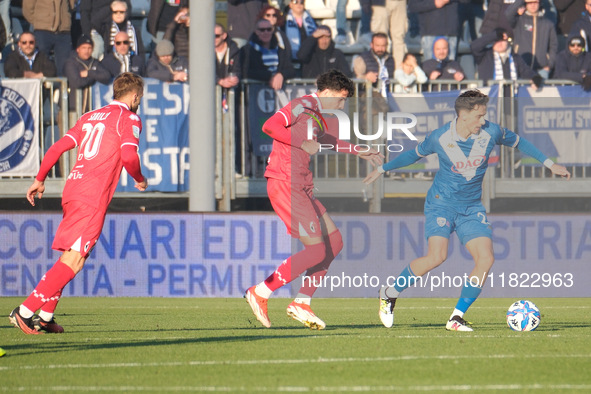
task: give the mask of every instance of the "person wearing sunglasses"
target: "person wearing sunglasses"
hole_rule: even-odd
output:
[[[23,32],[17,42],[18,49],[9,54],[4,65],[4,70],[7,78],[33,78],[56,77],[56,65],[49,59],[45,53],[39,51],[36,47],[35,35],[30,32]]]
[[[295,72],[291,60],[291,54],[283,48],[279,47],[277,40],[273,32],[274,28],[268,20],[262,19],[255,24],[255,31],[252,35],[248,44],[241,49],[241,54],[242,74],[243,78],[253,79],[266,82],[273,90],[278,90],[283,87],[284,81],[295,76]]]
[[[263,6],[267,4],[268,0],[227,0],[227,32],[231,39],[241,48],[246,45],[249,40],[252,33],[254,32],[256,21],[260,19],[257,16]]]
[[[545,16],[545,10],[541,9],[539,0],[516,0],[506,11],[506,17],[514,32],[514,47],[515,53],[520,54],[523,59],[530,68],[539,73],[544,79],[548,78],[553,68],[558,48],[558,44],[555,24]]]
[[[268,20],[274,28],[274,34],[278,42],[278,46],[286,50],[291,54],[291,46],[288,39],[286,34],[283,28],[285,24],[285,18],[280,10],[270,5],[265,5],[261,10],[257,16],[257,20],[264,19]]]
[[[291,0],[289,3],[289,10],[286,15],[286,22],[284,26],[284,30],[291,46],[291,50],[292,62],[296,71],[296,76],[301,76],[301,62],[298,58],[297,54],[303,42],[307,37],[312,35],[316,30],[318,26],[310,14],[305,8],[305,0]]]
[[[140,76],[145,76],[145,63],[144,56],[134,54],[130,49],[130,44],[129,35],[124,30],[115,35],[114,50],[106,55],[100,63],[110,72],[112,79],[125,72],[131,72]]]
[[[564,79],[573,81],[581,84],[586,91],[591,90],[591,54],[584,51],[584,41],[581,35],[571,35],[568,40],[568,47],[557,54],[554,75],[554,79]]]
[[[103,58],[105,44],[104,42],[102,29],[112,21],[112,10],[111,5],[114,0],[80,0],[79,8],[80,14],[80,21],[82,34],[91,38],[94,43],[92,57],[99,59]],[[128,13],[131,13],[131,0],[125,0]]]
[[[120,31],[124,31],[129,35],[130,51],[134,54],[144,55],[145,51],[141,35],[136,32],[135,28],[129,19],[129,13],[126,1],[116,0],[111,3],[112,18],[102,29],[103,39],[105,44],[104,53],[107,54],[113,51],[115,47],[115,37]]]

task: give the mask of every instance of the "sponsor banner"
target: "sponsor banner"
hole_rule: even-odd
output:
[[[246,96],[246,112],[249,119],[244,123],[249,127],[246,135],[250,135],[254,155],[266,157],[270,155],[272,147],[273,139],[262,131],[262,127],[266,120],[277,111],[286,105],[293,99],[309,94],[316,91],[315,85],[288,85],[282,90],[276,91],[272,89],[265,84],[248,84]]]
[[[40,80],[36,79],[5,79],[0,82],[0,176],[35,176],[38,172],[40,163],[39,156],[39,102]]]
[[[108,215],[100,239],[83,269],[63,292],[67,296],[241,297],[247,288],[265,279],[285,259],[292,254],[292,240],[287,234],[284,224],[273,214],[196,214],[126,214]],[[487,219],[493,224],[493,238],[496,260],[482,293],[486,297],[591,297],[591,289],[588,285],[591,255],[591,215],[492,215]],[[424,220],[422,215],[340,215],[332,216],[343,236],[344,246],[316,293],[316,297],[375,297],[380,286],[393,284],[401,270],[414,259],[427,253],[427,243],[424,237]],[[0,296],[27,296],[46,271],[61,254],[50,249],[61,214],[0,214]],[[452,234],[447,259],[443,264],[419,280],[416,286],[405,291],[404,297],[458,297],[467,275],[474,267],[471,256]],[[296,294],[304,278],[299,278],[276,292],[275,296],[288,297]]]
[[[189,108],[189,85],[180,83],[165,83],[155,79],[145,78],[144,95],[138,113],[142,120],[143,130],[140,139],[139,149],[143,174],[148,178],[148,182],[151,191],[172,192],[183,192],[189,190],[189,120],[188,116]],[[93,93],[94,97],[95,109],[106,105],[112,101],[112,85],[95,84]],[[128,175],[124,168],[116,192],[136,191],[132,177]]]
[[[578,165],[591,163],[591,157],[588,153],[591,148],[591,136],[589,132],[591,128],[591,93],[584,91],[579,84],[574,86],[544,87],[540,92],[528,87],[520,87],[518,91],[518,115],[519,133],[531,142],[552,159],[564,165]],[[525,164],[541,166],[542,164],[530,158],[521,158],[521,164]]]

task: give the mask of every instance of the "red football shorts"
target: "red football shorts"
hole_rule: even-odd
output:
[[[269,198],[274,210],[286,225],[288,234],[295,238],[306,236],[313,238],[322,236],[319,218],[326,213],[326,208],[313,196],[313,186],[292,185],[292,182],[268,178],[267,181],[267,189]]]
[[[102,230],[106,214],[105,210],[90,206],[82,202],[72,200],[63,205],[63,218],[59,225],[52,245],[52,249],[61,251],[74,250],[80,252],[82,256],[86,257],[92,250],[98,240]]]

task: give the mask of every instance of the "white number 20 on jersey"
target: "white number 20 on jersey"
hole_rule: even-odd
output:
[[[102,123],[98,123],[93,126],[91,123],[87,123],[82,126],[83,131],[85,131],[85,135],[78,152],[78,160],[84,159],[89,160],[93,159],[98,154],[100,147],[101,142],[105,129],[105,125]]]

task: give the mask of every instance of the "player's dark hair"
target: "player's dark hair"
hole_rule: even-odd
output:
[[[348,97],[352,97],[354,93],[354,86],[353,81],[340,71],[335,69],[332,69],[322,74],[317,78],[316,83],[319,92],[327,89],[339,92],[345,89],[348,93]]]
[[[474,90],[469,90],[463,93],[456,99],[455,104],[455,108],[456,114],[459,114],[460,110],[464,109],[469,111],[473,110],[477,106],[486,106],[489,99],[487,95],[483,93],[476,89],[472,89]]]
[[[143,79],[139,76],[133,73],[129,72],[124,72],[115,78],[113,85],[113,98],[116,100],[120,99],[129,93],[136,93],[140,94],[143,93],[144,85]]]

